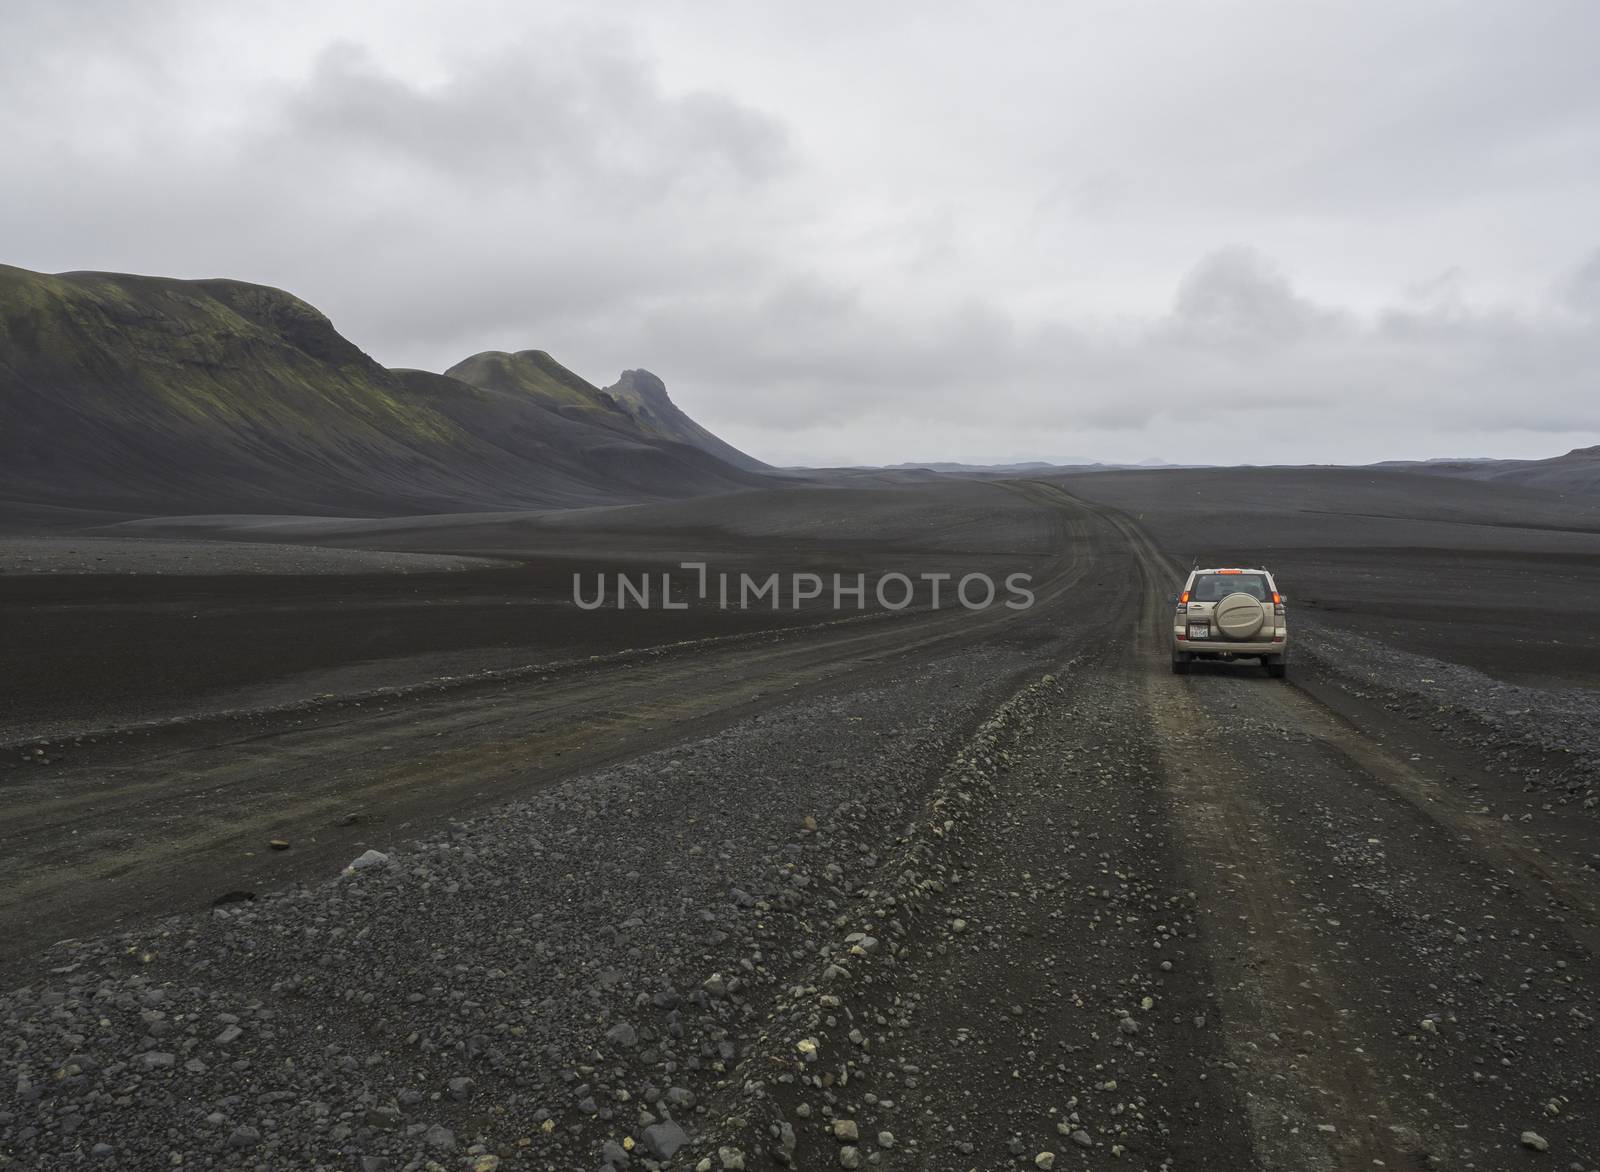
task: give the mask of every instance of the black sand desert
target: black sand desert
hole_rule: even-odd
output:
[[[832,10],[787,19],[757,7],[551,16],[542,5],[418,12],[20,11],[0,53],[0,122],[18,166],[0,208],[21,262],[0,275],[0,1168],[353,1172],[732,1172],[779,1169],[1247,1172],[1600,1169],[1600,403],[1600,253],[1516,301],[1594,202],[1592,26],[1568,9],[1523,19],[1265,8],[1072,11]],[[1193,567],[1268,568],[1285,597],[1287,677],[1260,660],[1174,661],[1175,598]],[[1206,242],[1156,316],[1136,308],[1173,251]],[[1231,241],[1260,239],[1298,253],[1292,274]],[[197,279],[106,271],[141,257]]]
[[[1594,1142],[1592,1025],[1600,925],[1599,721],[1600,496],[1406,470],[1260,468],[983,475],[816,473],[659,503],[361,515],[154,513],[18,493],[5,541],[4,807],[7,1070],[18,1098],[0,1119],[13,1163],[57,1162],[105,1143],[124,1164],[400,1167],[494,1156],[505,1166],[692,1165],[736,1148],[754,1165],[832,1163],[850,1146],[892,1166],[965,1169],[1058,1151],[1061,1164],[1156,1166],[1501,1166],[1530,1128],[1577,1152]],[[1199,555],[1271,567],[1288,586],[1297,645],[1287,686],[1242,663],[1173,678],[1161,635],[1170,593]],[[735,606],[698,598],[687,561],[723,573],[918,576],[914,604]],[[924,572],[1030,574],[1031,609],[934,607]],[[576,600],[615,574],[675,577],[687,609],[580,607]]]

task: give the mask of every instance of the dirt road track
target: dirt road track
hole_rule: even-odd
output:
[[[1255,664],[1171,674],[1165,632],[1178,571],[1126,515],[1060,497],[1118,532],[1131,591],[1101,607],[1059,679],[1059,701],[1006,747],[1014,763],[985,809],[950,840],[936,873],[939,896],[905,950],[913,959],[854,1003],[822,1050],[871,1053],[844,1066],[851,1091],[824,1095],[829,1113],[912,1142],[920,1166],[954,1171],[1028,1164],[1047,1151],[1057,1167],[1326,1169],[1527,1167],[1546,1141],[1565,1167],[1592,1168],[1600,1155],[1600,1065],[1593,1054],[1599,885],[1583,856],[1594,848],[1593,827],[1568,825],[1557,835],[1483,813],[1485,801],[1514,808],[1516,785],[1443,753],[1401,722],[1362,727],[1370,713],[1337,713],[1295,683],[1269,680]],[[774,1096],[790,1116],[817,1092],[802,1086]],[[828,1160],[833,1144],[802,1141],[797,1157]]]
[[[1519,1165],[1527,1156],[1519,1133],[1555,1123],[1584,1135],[1568,1156],[1596,1160],[1600,1073],[1585,1036],[1595,1017],[1600,890],[1593,867],[1515,824],[1475,812],[1481,800],[1422,764],[1431,746],[1396,751],[1297,688],[1260,678],[1254,667],[1221,667],[1178,678],[1168,671],[1168,597],[1182,575],[1135,524],[1112,510],[1097,511],[1127,540],[1144,586],[1138,619],[1107,640],[1113,652],[1088,659],[1069,696],[1123,692],[1128,749],[1155,756],[1164,824],[1153,836],[1179,857],[1145,862],[1184,874],[1196,894],[1197,924],[1228,1067],[1246,1111],[1255,1161],[1272,1169]],[[1139,691],[1128,696],[1124,680],[1131,668]],[[1061,752],[1082,754],[1066,734]]]

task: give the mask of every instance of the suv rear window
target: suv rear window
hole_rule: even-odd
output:
[[[1230,594],[1242,592],[1264,602],[1271,596],[1265,576],[1258,574],[1224,574],[1210,573],[1197,575],[1191,588],[1191,600],[1199,602],[1216,602]]]

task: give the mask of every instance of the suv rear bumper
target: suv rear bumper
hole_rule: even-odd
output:
[[[1209,638],[1191,640],[1184,636],[1175,634],[1173,646],[1176,651],[1191,653],[1208,653],[1252,656],[1257,655],[1287,655],[1288,639],[1274,641],[1242,643],[1230,642]]]

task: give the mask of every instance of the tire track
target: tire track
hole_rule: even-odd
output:
[[[1554,859],[1511,823],[1472,817],[1460,796],[1298,688],[1228,669],[1181,678],[1168,672],[1167,593],[1182,574],[1137,525],[1109,508],[1101,512],[1136,552],[1144,580],[1145,615],[1135,639],[1186,851],[1212,900],[1218,988],[1228,1040],[1252,1090],[1257,1149],[1268,1167],[1342,1169],[1453,1164],[1466,1155],[1498,1168],[1519,1157],[1519,1133],[1547,1118],[1551,1087],[1587,1094],[1596,1077],[1582,1055],[1566,1048],[1566,1034],[1592,1018],[1597,899],[1593,874]],[[1518,1079],[1485,1071],[1512,1061],[1502,1035],[1516,1034],[1516,1065],[1534,1048],[1540,1073]],[[1549,971],[1556,992],[1523,1007],[1539,957],[1568,957]],[[1540,1011],[1546,1001],[1574,1006],[1570,1017]],[[1471,1055],[1477,1069],[1470,1080],[1458,1065]]]
[[[1407,1127],[1412,1116],[1366,1045],[1351,1032],[1351,1014],[1314,933],[1308,928],[1283,845],[1254,806],[1244,779],[1261,765],[1239,755],[1199,702],[1190,680],[1167,671],[1166,586],[1182,576],[1134,523],[1110,510],[1101,513],[1122,533],[1136,557],[1142,583],[1142,612],[1129,650],[1143,667],[1146,703],[1165,768],[1177,834],[1212,925],[1213,969],[1225,1040],[1245,1088],[1257,1155],[1266,1168],[1325,1170],[1400,1166],[1410,1153],[1396,1141],[1394,1127]]]

